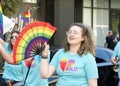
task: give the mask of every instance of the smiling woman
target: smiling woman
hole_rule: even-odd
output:
[[[49,65],[48,63],[48,59],[44,58],[41,59],[41,66],[40,64],[41,70],[41,77],[44,78],[48,78],[52,76],[55,72],[55,70],[58,76],[58,79],[56,85],[59,86],[76,86],[74,85],[80,86],[84,85],[85,86],[97,86],[97,84],[98,72],[97,67],[94,56],[95,54],[95,47],[93,38],[91,29],[90,29],[84,25],[80,23],[73,23],[70,27],[68,31],[67,32],[67,44],[66,42],[65,47],[57,51],[53,57]],[[48,44],[45,45],[45,50],[49,49],[48,48]],[[46,55],[48,54],[44,51],[43,51],[42,55]]]
[[[19,33],[18,31],[13,31],[11,34],[11,39],[10,37],[9,43],[4,42],[1,38],[0,41],[0,52],[2,56],[5,60],[4,67],[4,69],[3,73],[2,78],[5,80],[6,84],[5,86],[7,85],[8,86],[11,84],[14,86],[17,86],[15,85],[20,86],[22,83],[23,77],[21,71],[21,66],[17,64],[15,65],[10,64],[8,63],[13,63],[12,55],[13,53],[12,54],[14,44],[17,37],[18,37]]]

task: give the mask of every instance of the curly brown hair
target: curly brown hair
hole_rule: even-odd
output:
[[[9,43],[9,49],[12,50],[13,50],[13,46],[11,42],[11,38],[14,33],[15,33],[19,34],[20,32],[15,30],[11,32]]]
[[[69,27],[71,28],[73,26],[77,26],[81,28],[82,28],[82,36],[84,37],[84,41],[81,42],[81,47],[80,45],[79,49],[77,53],[80,55],[90,53],[93,55],[95,55],[95,42],[93,37],[93,33],[91,28],[89,28],[83,24],[79,23],[74,23]],[[64,46],[65,50],[65,52],[70,50],[70,45],[67,41]]]

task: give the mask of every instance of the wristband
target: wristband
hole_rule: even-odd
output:
[[[46,59],[49,57],[47,56],[41,56],[41,58]]]

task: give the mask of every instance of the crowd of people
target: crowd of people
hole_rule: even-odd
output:
[[[16,40],[19,35],[18,24],[15,24],[15,26],[13,30],[10,35],[9,41],[7,41],[7,42],[0,38],[0,53],[5,61],[4,65],[4,69],[3,73],[2,78],[5,83],[2,84],[2,86],[11,86],[47,86],[49,85],[48,78],[52,76],[55,73],[57,73],[58,79],[56,85],[57,86],[75,86],[73,85],[82,86],[98,86],[98,80],[99,76],[98,74],[98,70],[95,58],[95,42],[93,34],[92,29],[81,23],[72,23],[69,28],[66,32],[66,42],[63,48],[57,51],[50,61],[50,46],[45,41],[44,45],[45,47],[41,55],[37,55],[32,58],[27,59],[20,62],[16,64],[13,64],[13,58],[12,60],[13,52],[13,48]],[[114,52],[111,58],[111,62],[116,65],[117,64],[120,57],[120,42],[117,41],[115,36],[113,34],[111,30],[110,32],[109,30],[108,35],[105,39],[106,39],[107,47],[108,48],[114,51]],[[118,73],[119,78],[120,80],[120,70]],[[119,86],[120,86],[120,81],[118,85]]]
[[[93,38],[91,29],[80,23],[75,23],[71,25],[69,30],[66,32],[67,38],[67,43],[66,43],[64,48],[58,51],[54,56],[49,66],[50,55],[49,46],[49,44],[45,43],[45,48],[42,52],[42,55],[37,55],[33,58],[30,58],[20,62],[16,64],[13,64],[12,55],[13,57],[13,48],[15,41],[17,38],[19,34],[19,31],[13,30],[12,34],[11,32],[9,43],[5,42],[4,40],[0,39],[0,52],[2,56],[5,61],[4,68],[3,76],[2,77],[5,81],[8,86],[10,86],[10,84],[13,84],[13,86],[39,86],[48,86],[48,78],[53,75],[54,72],[56,71],[58,75],[59,79],[58,80],[57,86],[67,86],[76,84],[77,82],[81,82],[77,84],[80,85],[85,85],[85,86],[89,85],[93,86],[97,86],[98,73],[97,66],[96,64],[94,54],[95,56],[95,46]],[[66,62],[66,65],[63,63]],[[93,73],[92,69],[95,72]],[[71,81],[74,81],[72,84]],[[67,83],[65,82],[68,81]]]

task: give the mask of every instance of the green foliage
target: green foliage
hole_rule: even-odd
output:
[[[2,0],[2,8],[3,14],[9,17],[11,17],[14,13],[15,15],[16,11],[18,8],[20,1],[21,0]]]

